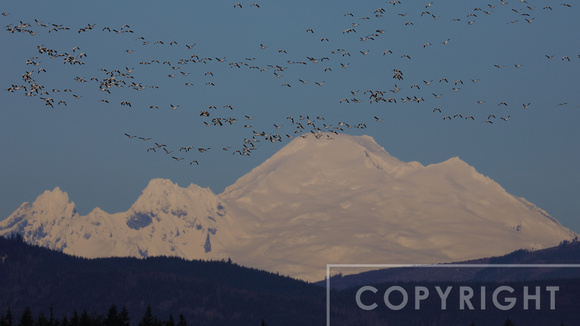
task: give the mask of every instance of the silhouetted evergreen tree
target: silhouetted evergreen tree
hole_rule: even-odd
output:
[[[70,326],[79,326],[80,322],[80,317],[79,319],[78,313],[76,309],[73,310],[73,315],[70,321]]]
[[[49,326],[59,326],[59,322],[57,318],[56,320],[54,317],[54,311],[53,306],[51,303],[49,310]]]
[[[169,319],[162,324],[165,326],[175,326],[174,318],[173,317],[171,313],[169,316]]]
[[[515,324],[508,318],[507,318],[504,324],[504,326],[515,326]]]
[[[141,326],[159,326],[159,324],[160,324],[155,316],[153,316],[152,312],[151,305],[148,304],[144,315],[138,325]]]
[[[43,312],[41,312],[36,319],[35,324],[37,326],[49,326],[49,321],[46,317]]]
[[[179,316],[179,321],[177,325],[178,326],[187,326],[187,322],[182,312]]]
[[[61,321],[60,325],[63,326],[70,326],[69,320],[68,319],[66,315],[64,315]]]
[[[32,313],[30,307],[26,307],[20,319],[18,326],[34,326],[34,318]]]
[[[89,315],[86,309],[83,309],[82,313],[81,314],[79,322],[79,326],[94,326],[93,320],[92,319]]]
[[[120,320],[116,305],[112,304],[109,309],[105,320],[105,326],[120,326]]]
[[[127,306],[123,306],[119,315],[120,326],[130,326],[130,322],[129,313],[126,307]]]
[[[2,315],[2,317],[0,320],[0,326],[13,326],[13,316],[11,311],[9,307],[5,315]]]

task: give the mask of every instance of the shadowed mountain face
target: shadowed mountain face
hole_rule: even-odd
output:
[[[58,189],[45,192],[31,205],[25,203],[0,225],[0,234],[22,233],[27,241],[84,257],[129,256],[144,257],[162,255],[178,256],[186,258],[231,258],[244,265],[261,268],[312,281],[324,279],[326,264],[349,263],[434,263],[456,261],[503,254],[522,248],[539,250],[578,236],[546,213],[524,199],[509,194],[498,184],[457,157],[441,163],[424,166],[417,162],[403,162],[391,156],[370,137],[328,134],[319,134],[295,139],[270,158],[218,195],[192,184],[185,189],[167,180],[153,179],[128,212],[109,214],[97,208],[86,216],[79,216],[65,193]]]

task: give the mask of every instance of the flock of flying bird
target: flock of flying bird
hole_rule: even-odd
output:
[[[308,56],[301,58],[290,58],[289,50],[277,48],[263,43],[256,43],[256,56],[232,61],[228,56],[198,56],[196,43],[184,44],[180,41],[153,40],[139,35],[127,24],[118,27],[102,26],[91,24],[76,28],[35,19],[33,23],[19,21],[5,26],[5,31],[12,34],[20,33],[40,38],[42,34],[71,33],[81,34],[98,32],[132,36],[134,40],[131,48],[123,49],[124,55],[130,56],[140,52],[147,52],[148,47],[169,47],[183,54],[179,59],[166,58],[162,59],[137,60],[133,66],[116,69],[100,68],[95,76],[74,76],[75,85],[67,88],[44,84],[41,80],[51,71],[44,63],[60,62],[71,67],[84,67],[91,55],[78,46],[62,50],[49,48],[40,40],[35,54],[24,61],[25,71],[21,76],[22,82],[13,83],[6,91],[40,99],[41,103],[50,108],[65,107],[84,97],[88,87],[92,87],[100,96],[99,103],[112,104],[116,101],[122,107],[162,110],[191,110],[192,108],[176,103],[152,103],[145,106],[132,94],[121,100],[110,95],[120,89],[127,89],[139,92],[163,87],[138,80],[133,71],[145,72],[149,69],[163,72],[172,82],[177,80],[187,89],[191,87],[220,87],[214,76],[214,71],[223,71],[223,67],[229,67],[230,71],[257,71],[277,82],[280,88],[315,87],[325,87],[326,80],[333,80],[333,71],[351,68],[351,61],[366,57],[387,58],[396,65],[408,67],[407,60],[414,60],[409,54],[388,48],[378,53],[366,47],[348,50],[339,46],[322,56]],[[231,103],[216,104],[198,108],[200,123],[208,127],[225,127],[240,124],[247,132],[240,147],[224,146],[221,150],[230,152],[234,155],[248,156],[259,147],[258,143],[267,142],[275,143],[296,137],[313,137],[321,139],[332,139],[332,133],[343,132],[348,129],[365,129],[369,120],[374,123],[380,123],[385,119],[373,114],[361,121],[328,121],[320,114],[287,116],[285,121],[273,123],[272,131],[257,131],[252,125],[253,115]],[[478,78],[459,79],[442,76],[437,80],[408,81],[403,68],[395,67],[392,71],[392,87],[369,89],[354,89],[329,105],[352,105],[363,103],[377,105],[435,103],[428,110],[438,115],[439,120],[463,120],[491,124],[497,121],[507,121],[512,116],[507,113],[497,118],[495,114],[485,113],[481,116],[456,112],[436,105],[436,101],[447,93],[458,93],[464,88],[477,86]],[[356,39],[364,46],[370,42],[380,43],[387,32],[385,28],[365,28],[366,22],[375,19],[381,19],[387,11],[401,5],[401,1],[386,1],[388,8],[378,8],[348,25],[337,37]],[[497,4],[488,4],[486,8],[476,8],[463,17],[449,19],[472,26],[478,17],[491,15],[500,7],[506,7],[528,24],[532,24],[538,11],[550,12],[556,9],[550,6],[535,7],[522,0],[517,1],[522,5],[515,8],[502,0]],[[209,147],[199,147],[188,144],[183,146],[169,146],[152,138],[125,133],[126,138],[155,144],[144,147],[147,152],[162,153],[176,161],[184,161],[192,165],[199,165],[198,158],[185,157],[192,151],[199,154],[214,150]],[[441,20],[441,15],[436,14],[436,3],[428,2],[420,13],[398,12],[398,17],[408,18]],[[323,45],[335,43],[331,35],[319,35],[315,27],[306,27],[303,32],[307,38],[314,38]],[[443,38],[437,42],[417,43],[423,48],[438,46],[447,46],[454,42],[449,38]],[[262,51],[279,56],[277,62],[269,64],[259,64]],[[533,103],[510,103],[498,100],[497,107],[518,107],[529,110]],[[574,55],[565,55],[558,57],[552,54],[545,54],[546,60],[558,59],[566,63],[575,61]],[[524,69],[520,63],[507,64],[497,64],[489,69]],[[233,9],[261,8],[260,4],[234,3]],[[204,73],[192,73],[187,65],[201,65]],[[290,79],[285,74],[291,70],[306,77]],[[322,74],[329,77],[311,81],[308,77]],[[446,92],[431,91],[434,84],[444,88]],[[353,13],[347,12],[343,16],[351,20],[356,17]],[[414,22],[410,19],[403,22],[404,26],[413,26]],[[474,105],[483,105],[487,100],[476,99]],[[561,3],[560,8],[571,8],[571,4]],[[519,23],[520,19],[513,19],[508,24]],[[1,13],[5,17],[10,18],[10,13]],[[561,102],[557,106],[566,106],[567,102]]]

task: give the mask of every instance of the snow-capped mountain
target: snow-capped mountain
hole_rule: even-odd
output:
[[[231,258],[240,264],[273,271],[312,281],[324,278],[326,263],[430,263],[456,261],[504,254],[520,248],[541,249],[578,236],[543,211],[524,199],[509,194],[498,184],[457,157],[438,164],[424,166],[417,162],[403,162],[391,156],[370,137],[328,134],[296,138],[265,162],[241,178],[219,195],[193,185],[183,189],[167,180],[153,179],[129,211],[110,215],[97,208],[86,216],[79,216],[65,193],[57,189],[45,192],[31,205],[25,203],[7,219],[0,223],[0,234],[21,232],[27,241],[62,250],[67,253],[88,257],[174,255],[190,258]]]
[[[355,137],[341,134],[329,136],[296,139],[272,157],[226,189],[220,196],[232,213],[226,219],[229,230],[236,230],[236,238],[224,237],[235,242],[222,245],[229,248],[232,256],[251,266],[259,266],[272,270],[279,270],[308,279],[323,279],[322,271],[326,264],[359,263],[438,263],[503,254],[522,248],[538,249],[556,245],[562,240],[576,237],[575,233],[563,227],[552,217],[524,199],[509,194],[498,184],[456,157],[441,163],[425,166],[417,162],[405,163],[391,156],[369,136]]]
[[[80,216],[76,211],[74,203],[69,201],[68,195],[57,187],[52,191],[45,191],[32,204],[24,203],[7,219],[0,224],[0,234],[8,234],[15,232],[22,234],[26,241],[62,251],[69,254],[85,257],[131,256],[142,257],[163,255],[184,257],[190,259],[204,257],[211,249],[211,239],[217,230],[216,218],[224,214],[223,209],[218,203],[218,198],[211,190],[201,188],[193,184],[186,188],[182,188],[168,180],[160,179],[152,179],[141,195],[127,212],[109,214],[100,209],[96,208],[86,216]]]

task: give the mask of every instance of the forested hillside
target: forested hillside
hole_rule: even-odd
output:
[[[126,308],[134,316],[141,317],[149,304],[160,320],[167,320],[171,314],[176,317],[182,314],[189,323],[195,325],[259,325],[263,319],[271,325],[320,325],[324,323],[325,295],[324,288],[280,275],[240,266],[230,261],[189,261],[179,258],[159,257],[143,259],[123,258],[84,259],[24,243],[19,235],[0,239],[0,314],[10,308],[13,316],[21,316],[27,306],[35,313],[43,312],[48,315],[50,308],[55,316],[70,315],[75,310],[79,313],[86,309],[88,313],[105,314],[112,304]],[[137,325],[136,317],[131,317],[131,325]]]

